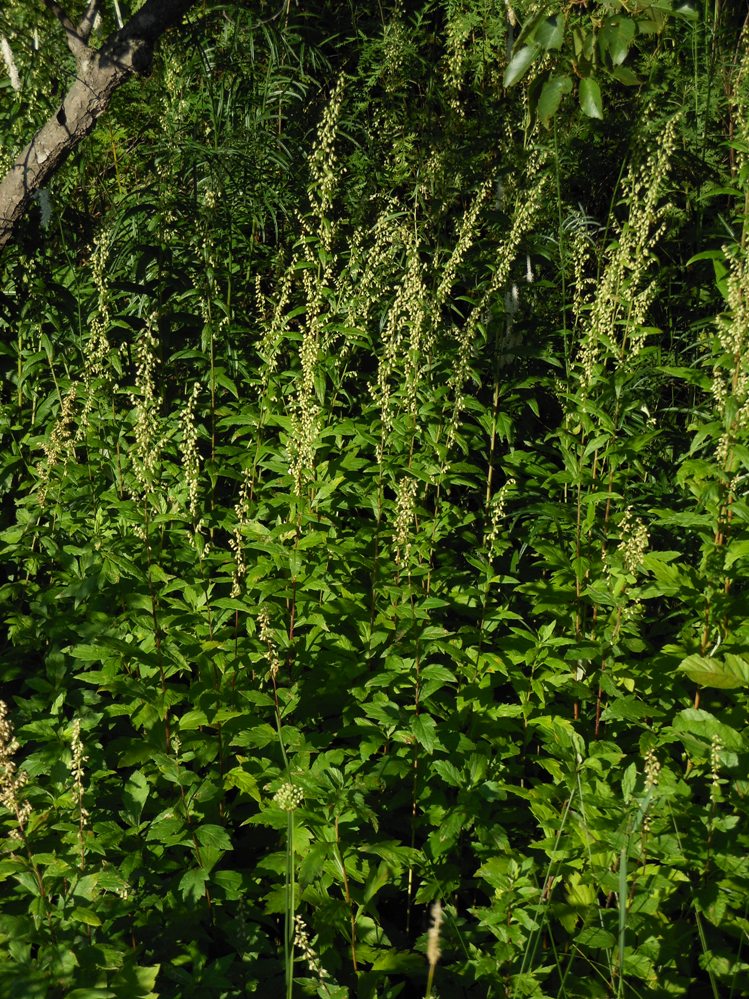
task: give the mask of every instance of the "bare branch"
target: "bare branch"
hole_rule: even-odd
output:
[[[94,24],[98,12],[99,0],[89,0],[87,8],[78,26],[77,30],[78,36],[86,43],[88,43]]]
[[[77,63],[81,62],[87,51],[87,46],[70,18],[62,7],[54,0],[43,0],[44,5],[51,11],[61,24],[65,32],[66,40],[67,44]]]

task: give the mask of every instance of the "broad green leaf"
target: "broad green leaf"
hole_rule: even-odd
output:
[[[88,901],[92,901],[97,891],[99,884],[99,874],[84,875],[77,880],[74,884],[72,889],[73,895],[84,899]]]
[[[102,924],[101,918],[90,908],[80,906],[73,909],[71,913],[71,918],[77,921],[96,928]]]
[[[729,653],[722,659],[694,654],[686,658],[680,663],[678,670],[684,673],[695,683],[701,686],[722,689],[731,689],[749,686],[749,663],[743,658]]]
[[[700,15],[696,3],[692,0],[678,0],[674,5],[674,13],[690,21],[695,21],[699,19]]]
[[[302,885],[310,884],[322,871],[326,865],[335,855],[336,846],[334,842],[321,841],[315,843],[311,846],[299,867],[299,878]]]
[[[423,956],[415,954],[409,951],[397,951],[392,947],[376,958],[372,966],[372,971],[383,972],[389,972],[403,974],[419,975],[423,970]]]
[[[602,57],[608,55],[614,67],[620,66],[626,59],[636,32],[635,22],[630,18],[620,16],[606,20],[598,33],[598,42]]]
[[[146,801],[150,793],[150,789],[146,778],[141,771],[134,771],[130,776],[123,791],[124,814],[133,825],[138,825]]]
[[[661,716],[663,713],[657,705],[646,704],[636,697],[629,695],[624,695],[613,700],[607,705],[602,715],[602,721],[623,720],[634,721]]]
[[[88,987],[84,987],[65,992],[66,999],[111,999],[111,997],[115,997],[117,993],[106,988]]]
[[[180,880],[179,887],[184,901],[199,902],[205,896],[205,886],[209,876],[207,871],[202,868],[197,868],[186,871]]]
[[[554,117],[560,105],[562,98],[572,90],[572,79],[567,75],[553,76],[543,84],[536,108],[538,118],[541,123],[545,125]]]
[[[107,650],[99,646],[82,643],[74,646],[69,649],[70,654],[75,658],[85,661],[92,662],[101,662],[105,658],[110,658],[107,655]]]
[[[590,76],[581,80],[579,86],[579,100],[581,109],[587,116],[592,118],[603,119],[603,112],[601,96],[599,85],[595,79]]]
[[[575,937],[575,945],[582,948],[603,949],[609,949],[615,946],[616,939],[612,933],[599,926],[590,926],[581,930]]]
[[[260,804],[261,800],[261,795],[255,778],[240,767],[234,767],[224,775],[224,783],[226,788],[235,787],[240,791],[248,795]]]
[[[452,763],[446,760],[435,760],[431,765],[434,770],[440,775],[445,782],[455,787],[460,787],[464,785],[465,781],[459,769]]]
[[[525,45],[514,54],[504,73],[503,84],[505,88],[509,89],[523,77],[536,57],[540,54],[541,50],[538,45]]]
[[[637,86],[643,82],[630,67],[624,66],[618,66],[613,69],[611,76],[616,80],[626,86]]]
[[[179,720],[179,725],[180,731],[193,731],[199,729],[200,727],[208,724],[208,720],[205,714],[202,710],[197,709],[186,712]]]
[[[745,540],[741,541],[729,541],[725,557],[725,568],[729,569],[740,559],[749,557],[749,541]]]
[[[626,769],[622,779],[622,796],[625,804],[629,802],[636,786],[637,774],[637,765],[633,762]]]
[[[227,851],[232,850],[232,842],[225,829],[221,826],[213,824],[203,824],[196,829],[195,834],[198,841],[202,847],[210,847],[218,850]]]
[[[625,954],[623,965],[623,973],[643,980],[652,980],[655,984],[656,976],[655,970],[652,960],[649,956],[638,951],[638,952]]]
[[[724,748],[732,752],[740,752],[744,747],[744,742],[741,735],[737,730],[721,721],[711,713],[703,709],[687,708],[679,712],[674,719],[671,729],[685,745],[692,743],[695,747],[690,751],[700,753],[699,740],[704,748],[716,735],[721,741]]]
[[[218,888],[217,897],[222,897],[228,900],[236,900],[240,898],[242,894],[243,878],[240,872],[229,870],[220,870],[212,872],[211,879],[211,885]]]
[[[411,729],[416,739],[423,747],[430,754],[441,745],[436,734],[436,724],[434,719],[429,715],[421,714],[414,717],[411,725]]]
[[[588,69],[594,58],[595,42],[595,37],[592,31],[586,30],[581,26],[575,26],[572,30],[572,34],[573,50],[576,62],[582,65],[583,69]]]
[[[539,23],[532,35],[533,40],[536,42],[546,51],[559,48],[562,43],[564,35],[564,20],[561,14],[554,14],[547,17]]]

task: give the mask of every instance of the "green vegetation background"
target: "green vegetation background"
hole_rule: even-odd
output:
[[[749,993],[748,687],[749,264],[746,245],[749,180],[749,60],[740,5],[636,0],[543,5],[535,0],[416,0],[393,4],[203,2],[162,45],[151,77],[130,84],[36,205],[0,264],[0,608],[0,997],[438,996],[740,996]],[[2,168],[57,103],[72,71],[62,42],[29,3],[13,0],[0,14],[20,72],[21,90],[0,79]]]

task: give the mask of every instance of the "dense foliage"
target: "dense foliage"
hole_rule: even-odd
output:
[[[749,994],[748,610],[749,476],[749,55],[737,6],[640,0],[558,5],[526,0],[416,0],[381,4],[205,2],[162,46],[151,77],[121,92],[94,134],[57,177],[0,262],[2,652],[0,669],[0,997],[235,997],[249,994],[323,997],[726,996]],[[48,22],[17,0],[0,13],[20,81],[0,80],[4,165],[53,106],[67,62],[63,43],[33,44]]]

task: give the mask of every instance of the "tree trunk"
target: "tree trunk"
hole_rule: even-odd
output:
[[[115,90],[131,76],[147,72],[150,67],[155,43],[164,32],[179,21],[196,0],[150,0],[96,51],[87,45],[90,29],[85,22],[93,20],[87,17],[76,30],[58,4],[45,1],[64,26],[69,46],[76,57],[76,78],[58,110],[37,132],[0,183],[0,250],[10,241],[15,226],[22,217],[35,192],[42,188],[74,148],[94,127],[98,119],[107,108]]]

